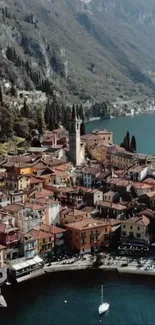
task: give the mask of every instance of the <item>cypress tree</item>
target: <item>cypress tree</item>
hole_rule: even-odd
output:
[[[125,136],[123,140],[123,148],[126,150],[128,150],[128,140],[126,136]]]
[[[26,118],[29,118],[30,116],[30,114],[29,107],[28,107],[26,99],[24,99],[24,104],[21,110],[21,115]]]
[[[45,128],[44,115],[42,107],[40,107],[37,112],[37,117],[38,129],[40,137],[42,135],[43,135],[44,130]]]
[[[0,85],[0,103],[2,106],[3,102],[3,96],[2,87]]]
[[[131,152],[136,152],[137,148],[136,140],[135,136],[132,136],[131,141],[131,150],[130,148]]]
[[[127,130],[126,136],[126,140],[127,146],[126,150],[130,150],[130,135],[128,131]]]
[[[49,127],[50,117],[50,104],[48,99],[48,104],[47,102],[44,114],[45,124],[46,122],[47,127]]]

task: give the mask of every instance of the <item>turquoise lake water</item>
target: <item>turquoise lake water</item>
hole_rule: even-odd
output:
[[[37,324],[40,325],[45,324],[52,325],[95,325],[99,324],[110,325],[142,325],[144,324],[151,325],[155,324],[155,314],[154,310],[155,294],[155,279],[140,278],[134,277],[124,277],[106,272],[94,271],[87,272],[76,272],[56,275],[52,274],[29,282],[17,285],[16,288],[4,288],[3,293],[8,303],[8,308],[4,310],[0,309],[0,323],[12,325],[33,325]],[[110,308],[107,314],[100,316],[98,314],[98,307],[100,303],[100,285],[104,284],[104,300],[110,303]],[[63,303],[65,299],[68,303]]]
[[[86,124],[86,131],[90,133],[93,129],[100,128],[106,128],[112,130],[114,135],[114,143],[120,144],[122,141],[127,131],[129,131],[131,136],[133,135],[136,137],[137,143],[137,148],[138,152],[149,154],[155,154],[155,114],[141,114],[143,115],[138,115],[131,117],[130,116],[126,117],[122,117],[114,119],[104,119],[90,122]]]

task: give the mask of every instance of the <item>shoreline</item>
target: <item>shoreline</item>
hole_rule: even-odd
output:
[[[46,276],[52,273],[70,272],[77,271],[87,271],[91,270],[96,271],[110,272],[114,272],[120,274],[120,275],[124,274],[129,275],[152,276],[150,277],[155,276],[155,267],[146,269],[146,267],[137,268],[137,266],[130,266],[130,265],[123,267],[121,265],[117,265],[114,263],[111,265],[109,265],[93,266],[92,263],[80,263],[82,264],[62,265],[55,265],[47,266],[45,265],[42,269],[35,271],[30,274],[20,277],[16,279],[16,283],[26,282],[26,281],[41,277],[42,275]]]

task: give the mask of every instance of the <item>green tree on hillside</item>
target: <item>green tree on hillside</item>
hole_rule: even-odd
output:
[[[28,105],[26,99],[24,99],[24,104],[21,110],[21,116],[25,118],[29,118],[30,117],[30,113]]]
[[[3,93],[1,85],[0,87],[0,103],[2,106],[3,102]]]
[[[132,152],[136,152],[137,151],[137,147],[136,140],[135,136],[132,136],[131,141],[130,151]]]
[[[37,111],[37,120],[39,135],[42,136],[45,128],[44,114],[43,109],[41,106]]]

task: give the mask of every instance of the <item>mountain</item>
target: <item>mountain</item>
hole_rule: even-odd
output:
[[[57,89],[65,101],[94,100],[98,102],[107,99],[112,99],[119,95],[145,95],[154,96],[155,88],[155,2],[151,0],[49,0],[0,0],[0,58],[1,62],[0,69],[0,77],[13,82],[20,88],[33,89],[47,89],[49,81],[52,88]]]

